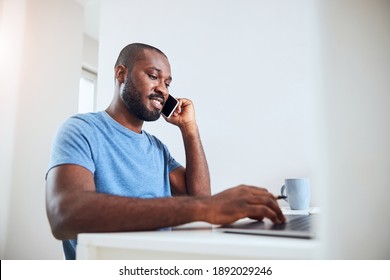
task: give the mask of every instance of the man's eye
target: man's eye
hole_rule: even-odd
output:
[[[156,76],[152,75],[149,74],[149,78],[153,80],[156,80],[158,78]]]
[[[166,89],[167,88],[171,85],[168,83],[164,84],[166,85]]]

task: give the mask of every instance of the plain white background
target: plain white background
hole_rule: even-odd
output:
[[[130,42],[144,42],[157,46],[167,54],[171,62],[173,78],[172,94],[192,99],[196,107],[197,117],[210,167],[214,192],[242,183],[262,185],[277,193],[285,177],[312,177],[313,203],[320,206],[323,212],[323,258],[370,259],[389,258],[390,246],[388,239],[390,214],[386,207],[390,160],[389,91],[390,8],[388,1],[286,1],[193,1],[103,1],[100,21],[99,78],[98,109],[104,109],[110,102],[113,91],[113,65],[120,49]],[[1,259],[62,259],[61,244],[52,237],[46,218],[44,200],[44,181],[52,137],[61,122],[77,111],[77,91],[82,61],[83,37],[83,8],[72,0],[1,0],[0,5],[1,105]],[[185,158],[179,130],[161,120],[145,125],[145,129],[160,137],[169,147],[173,155],[184,164]],[[369,229],[374,226],[380,230],[373,234]]]

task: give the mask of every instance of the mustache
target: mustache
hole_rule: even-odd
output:
[[[161,99],[162,101],[162,105],[166,104],[165,103],[165,100],[163,94],[157,93],[151,93],[153,94],[149,94],[148,97],[149,99],[156,98]]]

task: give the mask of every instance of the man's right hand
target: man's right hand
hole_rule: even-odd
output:
[[[285,219],[273,195],[265,189],[251,186],[240,186],[226,190],[213,196],[182,196],[150,199],[125,197],[96,192],[93,174],[82,166],[70,164],[56,166],[48,172],[46,183],[47,183],[46,196],[47,214],[53,234],[57,239],[64,240],[77,238],[77,234],[91,232],[116,232],[150,230],[154,230],[159,228],[175,226],[196,221],[204,221],[215,224],[224,224],[231,223],[239,219],[248,217],[260,220],[267,217],[275,223],[285,222]]]
[[[203,198],[206,205],[207,212],[205,221],[214,224],[228,224],[247,217],[258,220],[262,220],[264,218],[269,218],[274,224],[285,223],[285,218],[279,206],[275,197],[264,188],[255,187],[255,186],[240,185],[212,196]]]

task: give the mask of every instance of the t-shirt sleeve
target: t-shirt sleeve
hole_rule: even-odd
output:
[[[167,162],[168,171],[169,173],[171,172],[182,165],[173,158],[169,151],[168,147],[164,144],[160,142],[163,148]]]
[[[83,120],[76,117],[72,117],[62,124],[57,132],[53,142],[50,161],[47,173],[54,167],[64,164],[74,164],[82,166],[87,169],[93,174],[95,171],[95,165],[93,160],[92,147],[94,145],[91,131],[92,129],[90,125]]]
[[[178,162],[169,154],[168,163],[168,169],[169,173],[176,169],[177,168],[181,166],[182,165]]]

